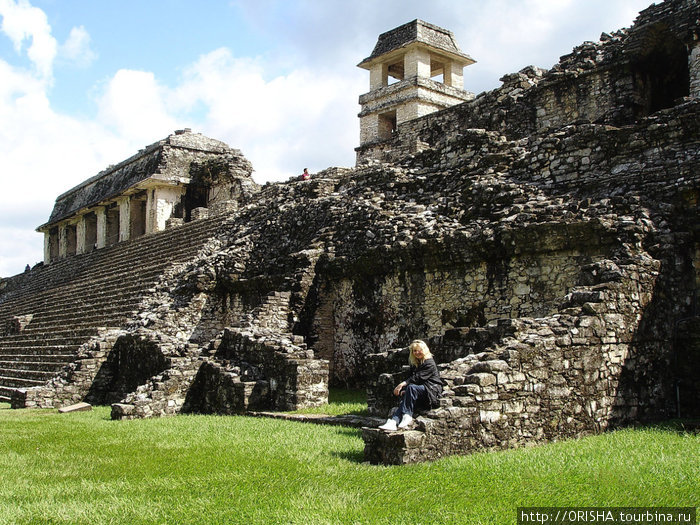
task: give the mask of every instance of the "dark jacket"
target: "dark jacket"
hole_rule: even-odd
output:
[[[431,408],[439,407],[439,398],[443,390],[443,382],[440,376],[435,362],[433,358],[428,358],[416,367],[412,366],[410,369],[411,373],[410,377],[406,380],[407,384],[425,385],[426,387]]]

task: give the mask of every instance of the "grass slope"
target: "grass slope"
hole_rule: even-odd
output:
[[[108,523],[149,524],[289,523],[293,524],[354,523],[432,523],[515,524],[517,506],[693,506],[700,502],[700,436],[661,428],[623,430],[583,439],[518,450],[446,458],[438,462],[400,467],[371,466],[362,463],[363,442],[355,429],[242,417],[194,416],[128,421],[110,421],[108,407],[98,407],[90,412],[66,414],[42,410],[9,410],[6,405],[0,407],[0,524],[83,524]]]

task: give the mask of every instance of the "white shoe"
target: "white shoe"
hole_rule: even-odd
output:
[[[398,424],[398,428],[405,428],[409,426],[410,426],[413,421],[413,417],[412,416],[408,414],[404,414],[402,418],[400,423]]]
[[[391,418],[392,419],[387,419],[387,421],[382,425],[378,427],[379,429],[383,430],[392,431],[396,431],[397,429],[397,419]]]

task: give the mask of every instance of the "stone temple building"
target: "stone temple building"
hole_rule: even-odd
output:
[[[579,45],[548,70],[532,66],[504,76],[500,88],[474,96],[465,90],[462,69],[473,62],[447,30],[417,20],[383,34],[360,67],[369,70],[370,91],[360,96],[360,137],[355,168],[328,168],[308,180],[258,185],[249,178],[253,168],[240,151],[187,130],[177,132],[58,197],[49,221],[38,229],[45,234],[45,260],[26,273],[0,280],[0,399],[16,407],[59,407],[81,401],[111,405],[114,420],[196,412],[223,414],[300,409],[325,403],[329,386],[366,388],[370,415],[384,418],[395,400],[390,390],[407,374],[407,345],[414,338],[424,338],[433,352],[446,385],[439,407],[420,413],[411,429],[388,433],[369,425],[362,430],[367,461],[397,465],[486,449],[508,448],[599,432],[619,426],[678,417],[700,417],[700,353],[698,196],[700,191],[700,5],[698,0],[667,0],[642,11],[632,26]]]
[[[244,193],[244,187],[248,185],[252,167],[239,151],[232,149],[223,142],[207,138],[184,129],[146,148],[116,166],[112,166],[58,197],[49,221],[37,229],[45,235],[44,264],[71,255],[82,254],[139,236],[164,230],[168,222],[189,221],[198,209],[229,207],[234,209]],[[223,163],[235,163],[237,168],[227,180],[211,184],[211,163]],[[192,165],[203,167],[200,171],[192,171]]]

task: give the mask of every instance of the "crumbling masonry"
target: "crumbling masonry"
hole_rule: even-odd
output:
[[[420,414],[413,429],[396,433],[364,428],[366,460],[378,463],[408,463],[484,449],[514,447],[597,432],[616,426],[675,417],[700,417],[700,318],[697,308],[699,246],[698,217],[700,110],[700,8],[697,0],[669,0],[642,11],[632,27],[580,45],[548,71],[533,67],[503,77],[501,88],[475,96],[463,91],[461,69],[474,61],[457,47],[452,33],[418,20],[381,35],[373,53],[359,65],[370,70],[370,93],[360,96],[362,133],[355,169],[330,168],[307,180],[257,186],[250,178],[252,168],[239,151],[186,130],[176,133],[59,197],[50,221],[39,229],[46,233],[46,261],[29,272],[0,281],[0,398],[17,407],[55,407],[79,401],[112,404],[112,418],[119,419],[194,412],[227,414],[258,410],[291,410],[324,403],[329,385],[366,386],[370,413],[383,417],[395,401],[390,390],[406,372],[407,344],[416,337],[428,341],[447,385],[439,408]]]

